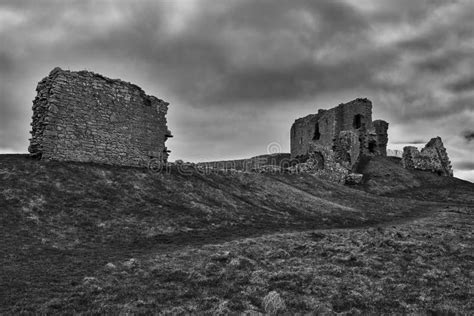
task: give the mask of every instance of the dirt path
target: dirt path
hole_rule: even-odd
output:
[[[0,296],[2,300],[0,307],[0,312],[7,311],[15,304],[19,306],[23,303],[33,304],[39,298],[75,295],[74,290],[75,285],[79,284],[87,276],[93,276],[108,263],[148,256],[152,253],[171,253],[187,247],[199,247],[210,244],[221,244],[229,241],[257,237],[265,235],[309,231],[338,231],[350,229],[359,229],[376,226],[394,226],[404,224],[434,215],[448,208],[456,208],[461,207],[474,209],[474,206],[467,206],[447,203],[440,206],[433,203],[422,203],[419,210],[410,217],[379,223],[371,223],[357,226],[333,228],[310,225],[284,227],[247,227],[225,228],[212,231],[206,230],[166,235],[159,235],[152,238],[138,239],[126,244],[122,243],[97,244],[92,242],[84,243],[72,250],[61,250],[36,244],[26,238],[21,240],[16,236],[2,236],[4,252],[0,254],[0,263],[2,267],[0,274]],[[19,243],[29,246],[18,250]],[[436,208],[427,211],[427,206]]]

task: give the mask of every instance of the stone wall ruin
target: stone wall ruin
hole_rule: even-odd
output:
[[[441,176],[453,176],[453,172],[451,163],[448,157],[447,152],[440,137],[436,137],[431,139],[420,152],[415,146],[408,146],[404,147],[402,159],[402,163],[405,168],[431,171]]]
[[[166,115],[169,103],[155,97],[147,95],[139,86],[120,80],[110,79],[101,75],[86,71],[73,72],[55,68],[49,75],[38,83],[36,97],[33,102],[32,136],[29,148],[30,155],[38,158],[65,161],[92,162],[128,166],[147,166],[152,158],[166,163],[169,152],[165,146],[165,141],[172,136],[167,127]]]
[[[387,156],[388,130],[388,123],[382,120],[372,121],[372,104],[370,100],[360,98],[327,110],[318,110],[318,114],[312,114],[296,120],[291,128],[290,143],[292,159],[297,159],[300,163],[296,167],[323,177],[335,182],[356,183],[362,180],[362,175],[355,173],[362,162],[373,156]],[[436,173],[441,176],[453,176],[452,168],[445,148],[439,136],[430,140],[420,152],[416,147],[409,146],[404,148],[403,153],[395,151],[389,151],[391,155],[396,155],[402,158],[402,165],[407,169],[427,170]]]
[[[386,156],[388,137],[388,123],[381,120],[372,121],[372,101],[360,98],[327,110],[319,110],[317,114],[312,114],[296,120],[292,126],[290,138],[291,157],[303,161],[310,159],[313,167],[319,174],[327,174],[333,180],[342,182],[350,173],[355,171],[362,157],[379,155]]]

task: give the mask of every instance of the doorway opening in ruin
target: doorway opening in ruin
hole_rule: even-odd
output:
[[[321,136],[319,128],[319,124],[318,121],[315,125],[315,131],[313,136],[313,140],[319,140]]]
[[[316,170],[320,170],[324,169],[324,156],[319,152],[315,152],[313,153],[313,157],[315,164],[315,168]]]
[[[358,129],[362,126],[362,122],[363,116],[364,115],[358,114],[354,116],[353,123],[353,128]]]
[[[372,140],[373,141],[370,141],[368,145],[368,149],[370,153],[375,153],[376,146],[376,142]]]

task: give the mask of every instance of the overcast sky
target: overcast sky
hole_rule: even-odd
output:
[[[368,97],[374,103],[373,118],[389,121],[389,148],[400,149],[407,143],[425,143],[432,137],[441,136],[453,163],[456,176],[474,181],[474,0],[422,0],[243,0],[95,1],[0,0],[0,152],[27,152],[33,100],[37,83],[56,66],[72,70],[89,70],[135,83],[151,94],[170,102],[167,123],[175,136],[166,143],[172,152],[170,158],[197,161],[248,157],[266,153],[268,144],[279,143],[283,152],[289,152],[289,129],[295,119],[358,97]]]

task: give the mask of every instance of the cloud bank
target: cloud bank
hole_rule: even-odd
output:
[[[389,137],[394,147],[409,140],[424,142],[435,136],[442,136],[455,168],[463,168],[463,175],[474,181],[474,168],[465,170],[472,158],[474,144],[462,133],[474,125],[474,3],[470,1],[380,0],[337,1],[232,0],[219,2],[207,0],[171,1],[32,1],[18,0],[0,4],[0,147],[26,152],[32,101],[36,83],[56,66],[73,70],[90,70],[136,83],[152,94],[171,102],[168,122],[176,137],[168,143],[174,159],[194,160],[239,158],[264,152],[268,143],[277,141],[282,144],[283,150],[289,151],[289,127],[295,118],[359,97],[369,97],[374,103],[374,115],[390,122]]]

